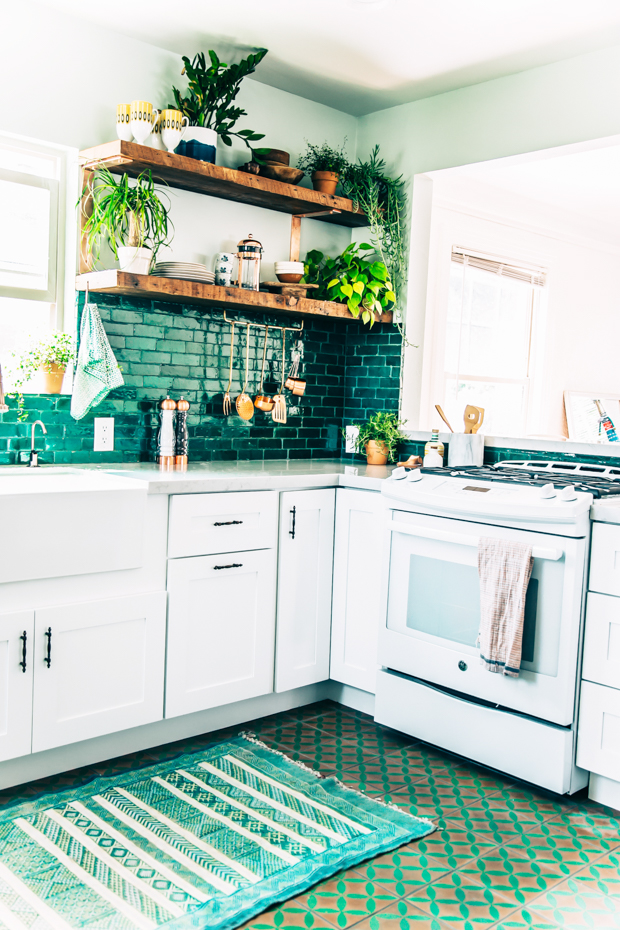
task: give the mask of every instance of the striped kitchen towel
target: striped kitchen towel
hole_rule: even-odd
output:
[[[491,672],[500,672],[507,676],[518,677],[521,663],[523,628],[526,594],[533,566],[532,547],[517,542],[481,536],[478,546],[478,568],[480,583],[481,618],[478,642],[482,664]]]

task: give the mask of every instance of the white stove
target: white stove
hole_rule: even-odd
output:
[[[510,774],[561,793],[576,791],[586,783],[587,775],[574,766],[575,716],[585,580],[590,528],[589,511],[594,495],[601,496],[601,476],[597,492],[586,490],[584,476],[556,474],[545,461],[539,470],[521,462],[493,468],[396,470],[381,489],[387,507],[382,624],[379,641],[380,670],[377,683],[376,720]],[[480,537],[514,539],[532,546],[534,565],[526,602],[521,672],[517,679],[489,673],[480,661],[476,643],[480,619],[477,553]],[[616,494],[620,489],[613,477],[603,476]]]

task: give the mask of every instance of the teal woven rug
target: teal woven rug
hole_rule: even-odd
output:
[[[333,777],[324,778],[258,743],[241,736],[162,764],[128,772],[14,806],[0,814],[0,928],[39,930],[145,930],[164,926],[170,930],[225,930],[239,926],[274,903],[293,897],[328,876],[432,832],[435,826],[344,787]]]

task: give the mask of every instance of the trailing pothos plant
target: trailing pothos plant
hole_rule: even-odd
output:
[[[243,79],[254,72],[267,53],[267,49],[261,48],[237,64],[229,65],[221,61],[215,51],[208,50],[209,64],[204,53],[197,53],[191,61],[187,56],[183,56],[184,67],[182,73],[188,77],[188,87],[185,97],[178,89],[173,87],[174,107],[180,110],[188,118],[190,126],[214,129],[226,145],[232,145],[232,136],[238,137],[250,147],[250,143],[263,139],[264,135],[248,129],[234,131],[233,127],[241,117],[247,115],[246,111],[233,103],[238,93]]]
[[[64,370],[71,364],[75,362],[76,356],[76,343],[74,337],[69,333],[58,331],[53,331],[44,337],[28,337],[29,342],[21,353],[13,353],[12,358],[8,366],[8,372],[14,387],[7,395],[17,397],[18,411],[18,418],[20,422],[27,419],[28,415],[24,408],[23,388],[42,370],[51,372],[53,364]]]
[[[130,185],[128,174],[123,174],[117,180],[104,165],[94,171],[91,189],[87,184],[82,193],[82,205],[86,218],[83,230],[88,251],[96,262],[99,258],[101,241],[106,237],[114,254],[118,260],[118,246],[140,247],[149,246],[155,255],[161,246],[169,244],[172,234],[170,230],[169,205],[164,204],[161,198],[162,194],[155,190],[155,183],[149,168],[139,174],[135,183]],[[92,214],[85,211],[89,201],[84,195],[92,192]]]
[[[393,309],[396,297],[385,264],[375,259],[376,251],[369,243],[351,243],[340,255],[333,259],[316,250],[308,251],[304,267],[304,282],[318,284],[318,289],[313,292],[314,298],[345,303],[354,317],[361,317],[363,322],[373,326],[376,314]]]
[[[385,161],[380,157],[378,144],[367,160],[348,165],[340,179],[341,187],[345,195],[353,201],[355,207],[361,208],[368,218],[373,245],[385,266],[395,294],[394,319],[402,333],[402,306],[407,273],[406,222],[406,204],[405,183],[401,176],[392,179],[385,172]]]
[[[387,448],[388,459],[391,463],[395,460],[398,444],[408,438],[400,430],[402,423],[395,412],[389,412],[377,411],[364,422],[350,424],[358,428],[358,434],[355,441],[355,448],[358,453],[364,453],[367,442],[372,441],[384,443]],[[346,440],[346,426],[341,433]]]

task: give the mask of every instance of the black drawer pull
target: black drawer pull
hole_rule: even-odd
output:
[[[52,631],[50,626],[44,634],[47,639],[47,653],[44,659],[48,669],[51,667],[51,649]]]
[[[292,526],[288,533],[294,540],[296,531],[296,508],[295,506],[289,511],[292,515]]]
[[[232,521],[220,522],[215,522],[213,525],[216,527],[234,525],[240,525],[244,522],[241,520],[230,520]]]
[[[26,673],[27,665],[27,632],[28,631],[24,630],[22,635],[18,638],[22,641],[22,659],[19,663],[23,673]]]
[[[242,567],[242,563],[231,563],[233,564],[223,565],[218,565],[214,566],[214,570],[220,570],[237,568]]]

